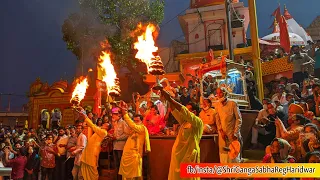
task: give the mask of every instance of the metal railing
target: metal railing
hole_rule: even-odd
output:
[[[12,168],[10,167],[2,167],[4,168],[0,168],[0,178],[1,176],[4,177],[10,177],[11,180],[11,176]]]

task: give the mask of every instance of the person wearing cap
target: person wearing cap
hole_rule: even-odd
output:
[[[212,104],[210,99],[204,99],[203,102],[203,107],[199,115],[199,118],[203,121],[204,127],[204,132],[208,134],[211,134],[215,132],[216,131],[215,122],[216,111],[212,107],[211,108]],[[209,126],[206,126],[207,125]]]
[[[240,132],[242,123],[242,119],[239,108],[235,102],[227,98],[228,94],[228,90],[223,87],[219,87],[221,88],[217,88],[216,92],[217,96],[219,99],[217,103],[215,103],[215,108],[217,112],[216,117],[216,122],[219,134],[219,147],[220,159],[220,163],[237,163],[241,161],[241,153],[238,154],[238,156],[232,159],[231,158],[228,154],[228,152],[224,148],[230,146],[228,145],[234,142],[232,141],[237,141],[242,142],[241,134]]]
[[[288,63],[293,63],[293,81],[298,84],[301,85],[301,84],[305,78],[308,78],[308,72],[305,71],[305,67],[310,64],[314,63],[314,60],[309,56],[305,53],[301,53],[300,47],[296,45],[294,45],[293,47],[292,45],[291,52],[293,53],[288,59]]]
[[[120,109],[117,107],[112,109],[112,122],[114,129],[114,133],[112,137],[113,141],[113,148],[114,158],[116,166],[117,171],[118,170],[120,166],[120,163],[123,152],[124,147],[127,139],[130,133],[130,130],[126,122],[122,119]]]
[[[287,123],[289,127],[293,122],[293,116],[296,114],[303,114],[305,113],[302,107],[297,104],[293,103],[289,105],[288,112],[288,119]]]
[[[98,180],[99,178],[99,174],[97,169],[98,165],[98,161],[101,148],[101,143],[103,140],[107,135],[108,134],[106,130],[99,127],[92,123],[92,122],[86,115],[85,111],[82,109],[80,113],[83,116],[88,127],[92,128],[92,129],[94,133],[88,140],[87,146],[85,148],[81,156],[81,173],[84,179],[85,180]]]
[[[168,180],[178,180],[182,179],[180,176],[180,163],[200,163],[200,148],[199,144],[202,136],[203,130],[203,123],[201,119],[194,114],[196,111],[196,105],[193,103],[189,103],[185,106],[179,103],[171,97],[169,93],[163,90],[162,90],[160,95],[164,98],[170,103],[170,107],[173,109],[172,113],[175,118],[180,124],[180,129],[177,136],[172,149],[170,165],[169,171]],[[200,177],[190,179],[196,180],[200,180]]]
[[[121,101],[121,107],[124,120],[133,131],[127,141],[124,147],[120,165],[119,174],[121,174],[124,179],[143,179],[142,170],[143,153],[151,151],[148,131],[146,127],[142,123],[143,118],[140,114],[135,115],[133,120],[129,117],[127,104]]]

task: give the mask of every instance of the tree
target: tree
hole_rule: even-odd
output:
[[[141,89],[143,86],[143,79],[142,74],[136,71],[139,61],[135,57],[135,51],[133,48],[133,43],[137,40],[131,34],[137,27],[138,23],[150,23],[157,24],[161,23],[164,17],[164,1],[160,0],[109,0],[80,0],[79,2],[81,10],[80,13],[71,14],[65,21],[62,27],[63,39],[66,43],[68,49],[79,59],[81,59],[83,51],[97,57],[101,53],[100,42],[106,38],[111,46],[112,53],[114,56],[114,62],[117,67],[127,67],[134,77],[137,82],[137,84]]]

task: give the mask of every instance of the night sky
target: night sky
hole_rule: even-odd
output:
[[[14,93],[18,95],[24,95],[29,89],[30,84],[39,76],[42,81],[46,81],[50,84],[62,78],[72,81],[75,74],[75,70],[77,65],[77,60],[70,51],[66,50],[66,45],[62,39],[61,26],[69,14],[78,11],[79,9],[77,0],[0,0],[0,59],[1,63],[0,68],[0,93]],[[280,1],[281,5],[286,4],[292,16],[304,27],[308,26],[317,15],[320,15],[320,0],[256,0],[257,4],[257,12],[260,38],[272,32],[268,27],[272,24],[273,20],[270,16]],[[162,27],[157,44],[161,47],[167,47],[171,41],[183,34],[180,27],[177,18],[171,22]],[[166,3],[164,23],[177,15],[180,12],[189,6],[189,0],[165,0]],[[13,96],[11,106],[12,110],[18,109],[23,103],[27,103],[28,99],[20,96]],[[2,96],[0,110],[4,110],[8,105],[8,97]],[[247,0],[243,1],[247,4]],[[184,40],[182,38],[177,40]]]

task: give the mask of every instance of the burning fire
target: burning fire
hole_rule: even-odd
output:
[[[100,56],[99,60],[100,60],[99,64],[104,71],[104,73],[102,81],[103,81],[106,83],[108,92],[110,94],[111,91],[115,89],[114,88],[118,86],[117,82],[116,84],[117,75],[114,69],[114,67],[112,63],[111,62],[110,53],[103,51],[102,50],[103,55]]]
[[[87,89],[89,85],[88,82],[87,78],[81,77],[77,79],[77,84],[72,94],[71,102],[73,100],[79,101],[78,102],[78,103],[82,101],[80,100],[83,100],[85,96],[86,92]]]
[[[135,44],[134,42],[134,48],[138,50],[138,51],[135,57],[138,59],[139,59],[147,65],[148,71],[149,73],[150,64],[152,61],[151,59],[155,57],[153,54],[153,53],[158,51],[158,47],[155,46],[155,42],[153,37],[153,33],[156,32],[156,28],[154,25],[150,24],[146,27],[146,28],[145,32],[140,36],[139,35],[138,40]],[[139,28],[141,28],[141,25],[139,25]]]

